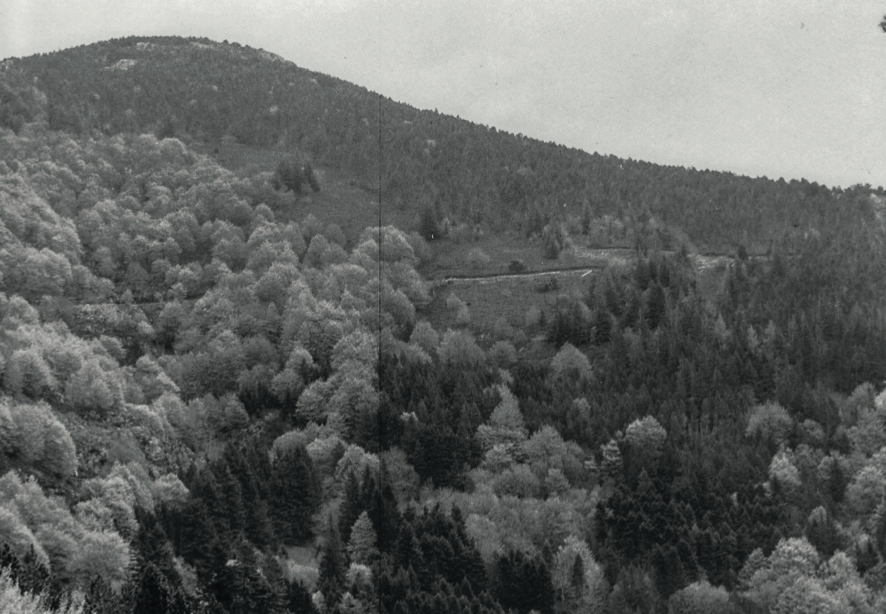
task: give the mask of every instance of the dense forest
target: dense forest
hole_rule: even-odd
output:
[[[858,186],[848,190],[660,166],[575,151],[398,104],[341,81],[299,68],[261,50],[197,39],[129,38],[3,63],[0,76],[0,612],[33,613],[513,613],[878,612],[886,610],[886,259],[882,191]],[[548,236],[553,226],[617,245],[631,228],[636,249],[629,264],[609,266],[519,319],[500,318],[491,331],[472,328],[469,305],[417,273],[447,239],[444,222]],[[380,195],[380,220],[389,206],[414,212],[414,226],[374,225],[353,236],[301,207],[332,169]],[[227,170],[206,152],[225,140],[280,153],[279,167]],[[727,266],[703,272],[690,255],[692,246],[731,251]],[[437,324],[430,304],[444,291],[453,327]]]

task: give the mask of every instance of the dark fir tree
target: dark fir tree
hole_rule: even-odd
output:
[[[283,543],[293,545],[299,544],[311,537],[312,525],[312,518],[320,503],[320,490],[318,480],[311,460],[303,446],[295,446],[276,456],[271,469],[270,482],[270,498],[271,512],[276,535]]]
[[[145,563],[140,569],[136,578],[133,603],[132,614],[171,614],[174,604],[173,594],[163,573],[152,563]]]
[[[364,510],[365,502],[361,499],[360,485],[354,470],[348,472],[341,505],[339,509],[339,520],[338,527],[343,544],[349,542],[351,529],[354,523]]]
[[[146,511],[139,507],[136,511],[136,517],[139,525],[139,529],[133,542],[138,557],[143,564],[151,564],[163,574],[170,586],[178,586],[179,580],[173,559],[174,553],[163,528],[153,513]]]
[[[328,607],[333,607],[337,603],[345,588],[346,572],[346,561],[336,524],[330,515],[328,519],[328,526],[326,540],[322,550],[317,587],[322,593]]]
[[[506,555],[500,556],[496,564],[496,592],[499,601],[505,609],[511,609],[517,612],[526,613],[534,610],[543,614],[551,614],[554,606],[554,589],[548,568],[542,557],[525,554],[519,551],[513,551]]]
[[[0,548],[0,570],[7,569],[12,579],[23,593],[38,595],[47,590],[52,590],[57,583],[49,569],[40,562],[33,546],[21,557],[17,556],[9,544],[5,543]]]
[[[116,594],[112,588],[104,579],[95,575],[84,595],[83,614],[116,614],[125,610],[123,601],[120,595]]]
[[[287,585],[285,601],[285,606],[291,614],[319,614],[312,600],[309,590],[300,582],[296,580]]]

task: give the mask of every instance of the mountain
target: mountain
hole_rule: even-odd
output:
[[[586,154],[392,102],[359,87],[302,69],[264,51],[201,39],[130,38],[2,63],[0,86],[0,598],[11,612],[220,613],[439,612],[448,613],[886,611],[886,266],[884,197],[863,186],[837,191],[806,182],[776,182]]]
[[[403,104],[344,81],[305,69],[263,50],[205,39],[166,37],[129,37],[3,62],[0,122],[13,128],[34,117],[45,117],[50,128],[81,133],[149,133],[216,145],[226,142],[292,155],[344,174],[379,200],[383,221],[405,220],[414,228],[442,223],[480,225],[495,232],[514,229],[527,236],[541,233],[549,223],[561,224],[570,234],[593,236],[598,244],[637,243],[666,248],[688,241],[704,250],[731,253],[740,245],[759,254],[779,241],[843,223],[870,221],[870,206],[858,205],[856,191],[842,192],[809,181],[754,179],[723,172],[669,167],[567,148]]]

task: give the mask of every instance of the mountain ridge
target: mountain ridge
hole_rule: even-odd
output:
[[[44,116],[50,128],[80,133],[147,132],[213,144],[224,140],[303,157],[322,167],[334,169],[377,191],[382,215],[405,214],[417,228],[423,215],[438,229],[443,223],[480,225],[494,232],[514,230],[526,236],[541,235],[546,225],[558,225],[574,237],[595,235],[598,242],[672,248],[687,240],[702,249],[735,250],[740,245],[761,254],[775,242],[832,225],[842,216],[842,201],[855,199],[865,188],[830,189],[815,182],[746,177],[723,171],[697,170],[601,155],[502,131],[434,111],[418,109],[329,75],[312,71],[265,50],[203,38],[127,37],[36,56],[6,60],[0,78],[6,90],[2,125]]]

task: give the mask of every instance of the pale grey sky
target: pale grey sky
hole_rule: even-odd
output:
[[[886,36],[877,25],[886,10],[886,0],[671,0],[664,2],[629,0],[547,0],[540,2],[501,0],[396,1],[387,0],[0,0],[0,58],[50,51],[131,34],[201,36],[264,48],[302,66],[348,80],[415,107],[429,108],[502,129],[587,150],[662,163],[730,171],[753,176],[804,178],[829,185],[886,184]]]

